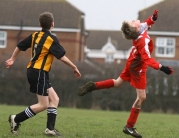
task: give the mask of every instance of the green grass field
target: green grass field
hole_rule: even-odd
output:
[[[131,138],[133,137],[123,134],[122,130],[124,126],[129,115],[129,112],[122,112],[118,111],[114,112],[110,111],[88,110],[85,110],[66,108],[58,108],[58,115],[56,125],[56,129],[60,131],[64,136],[64,138]],[[163,114],[145,113],[141,112],[138,121],[136,125],[138,131],[142,134],[143,138],[179,138],[179,115]],[[8,116],[11,114],[15,114],[20,112],[26,108],[25,106],[14,106],[0,105],[0,138],[15,138],[13,137],[22,138],[45,138],[44,131],[46,127],[46,112],[40,113],[34,117],[26,121],[21,123],[19,134],[18,136],[14,136],[10,131],[10,127],[8,121]]]

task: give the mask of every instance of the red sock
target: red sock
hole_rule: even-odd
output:
[[[113,79],[111,79],[107,80],[98,82],[95,82],[97,90],[98,89],[102,89],[114,87],[114,83]]]
[[[137,120],[138,116],[140,112],[140,109],[132,108],[131,111],[130,115],[127,121],[127,127],[130,128],[134,127],[135,124]]]

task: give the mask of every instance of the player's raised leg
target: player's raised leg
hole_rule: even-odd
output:
[[[106,89],[114,87],[118,87],[122,85],[125,81],[123,80],[119,77],[116,79],[110,79],[102,81],[94,82],[91,81],[86,83],[86,84],[78,89],[78,95],[81,96],[82,96],[95,90]]]

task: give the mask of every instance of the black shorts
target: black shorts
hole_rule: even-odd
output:
[[[30,85],[30,92],[35,93],[39,95],[46,96],[48,96],[48,92],[47,89],[51,87],[51,83],[49,81],[49,73],[45,71],[32,68],[28,68],[27,71],[27,75],[28,81]]]

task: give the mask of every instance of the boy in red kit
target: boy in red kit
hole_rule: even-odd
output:
[[[147,30],[154,24],[157,19],[158,15],[158,11],[156,10],[155,10],[152,16],[151,16],[141,24],[139,20],[134,20],[130,22],[128,22],[124,21],[121,28],[123,34],[126,39],[132,40],[132,42],[133,46],[129,57],[126,63],[126,65],[119,77],[116,79],[111,79],[98,82],[89,82],[87,83],[83,86],[79,88],[78,93],[79,96],[82,96],[86,94],[95,90],[110,88],[115,87],[119,87],[124,83],[127,81],[136,89],[137,97],[133,105],[132,106],[129,118],[128,117],[127,123],[123,130],[123,132],[137,138],[142,138],[142,136],[138,133],[134,127],[141,109],[142,104],[146,98],[146,94],[145,90],[147,82],[146,80],[146,76],[147,66],[149,66],[157,70],[160,70],[169,75],[173,73],[173,70],[169,67],[164,66],[154,60],[151,56],[154,46],[152,41],[148,35]]]

